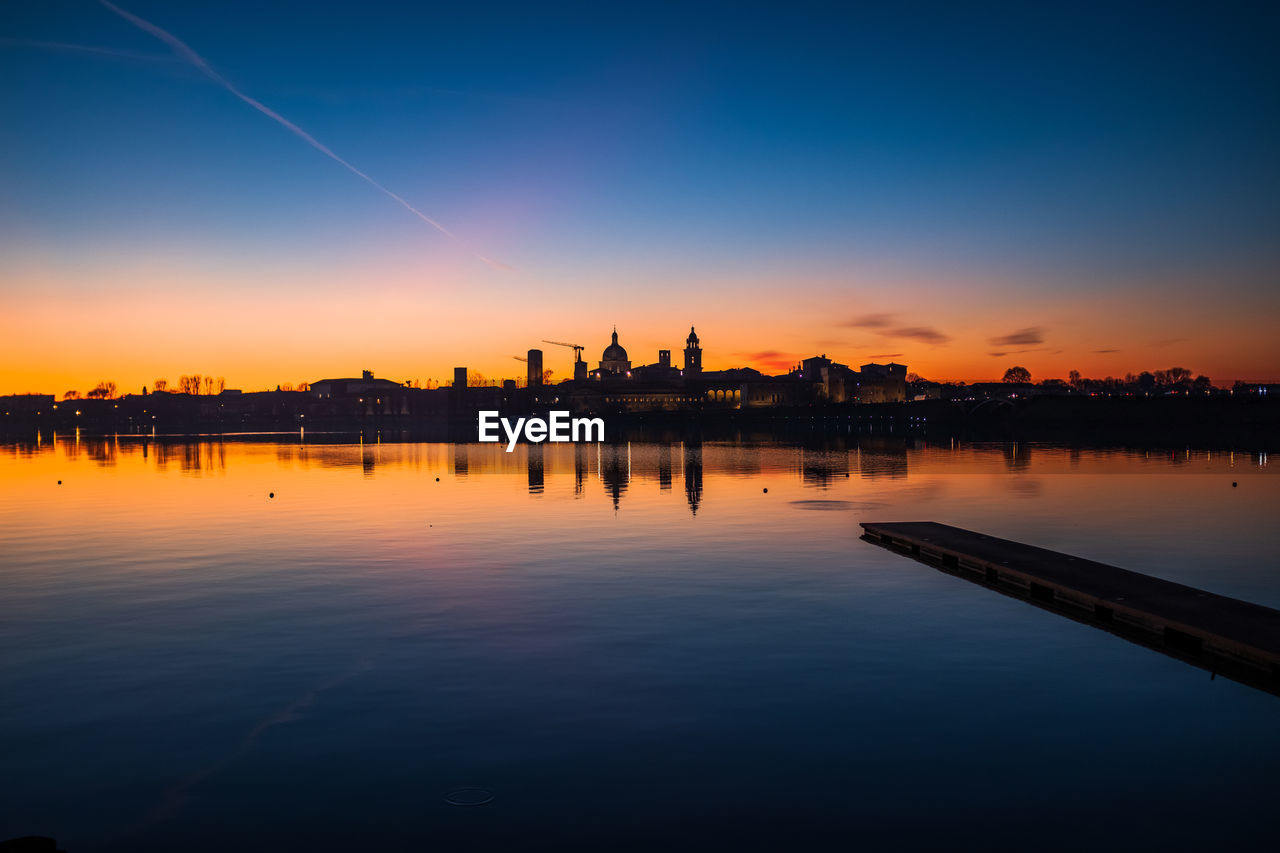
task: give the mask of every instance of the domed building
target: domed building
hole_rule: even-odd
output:
[[[612,342],[603,352],[599,365],[600,374],[610,373],[620,375],[626,375],[631,369],[631,364],[626,350],[618,342],[618,335],[615,327],[612,336]]]

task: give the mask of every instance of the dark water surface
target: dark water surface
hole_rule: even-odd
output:
[[[1266,847],[1280,793],[1280,700],[858,541],[858,521],[934,520],[1072,553],[1280,608],[1280,479],[1258,454],[1075,450],[1040,446],[936,446],[877,440],[825,450],[776,445],[685,444],[523,448],[418,444],[302,444],[296,435],[265,443],[58,439],[0,448],[0,835],[53,834],[67,850],[863,849],[972,847],[1193,849]]]

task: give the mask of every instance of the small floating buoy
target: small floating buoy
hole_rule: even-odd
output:
[[[269,498],[274,498],[274,492],[270,492],[269,494]]]
[[[440,478],[438,477],[436,477],[435,480],[436,482],[440,482]]]
[[[57,483],[59,485],[63,484],[62,483],[62,480],[58,480]]]
[[[762,489],[763,493],[768,493],[768,491],[767,487]]]
[[[1234,481],[1232,483],[1232,487],[1234,488],[1238,486],[1238,483]]]

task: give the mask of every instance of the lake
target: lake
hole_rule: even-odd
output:
[[[802,446],[773,442],[517,446],[398,443],[293,434],[220,439],[57,438],[0,446],[0,837],[52,834],[68,852],[161,850],[786,849],[1162,847],[1176,849],[1261,847],[1271,835],[1280,787],[1280,699],[862,542],[858,522],[934,520],[1070,553],[1280,608],[1280,478],[1262,453],[913,442],[876,436],[815,439]]]

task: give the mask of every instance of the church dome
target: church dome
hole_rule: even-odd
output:
[[[612,337],[612,343],[604,349],[602,357],[602,362],[624,362],[628,360],[628,355],[625,349],[618,344],[618,336],[615,328]]]

